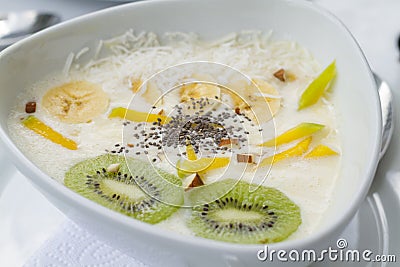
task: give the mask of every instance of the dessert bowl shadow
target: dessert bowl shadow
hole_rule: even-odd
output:
[[[357,43],[349,32],[334,16],[306,1],[272,0],[253,0],[249,1],[231,0],[212,1],[208,0],[167,0],[138,2],[111,8],[68,21],[34,35],[0,52],[0,136],[9,156],[20,171],[58,208],[77,223],[122,251],[153,266],[276,266],[289,264],[275,260],[267,263],[259,260],[257,254],[265,245],[250,245],[232,244],[172,233],[130,218],[112,211],[78,195],[47,175],[32,163],[17,147],[10,138],[7,123],[8,115],[17,96],[25,88],[55,70],[62,71],[69,54],[88,46],[93,56],[99,40],[122,34],[128,30],[151,31],[160,34],[171,31],[194,32],[206,39],[212,39],[228,33],[249,30],[273,31],[275,37],[296,41],[309,50],[322,65],[326,65],[336,58],[338,73],[332,100],[338,113],[339,129],[341,133],[342,158],[339,177],[331,200],[331,204],[318,229],[304,238],[267,245],[270,250],[287,250],[322,249],[329,246],[334,247],[339,234],[354,215],[369,189],[377,166],[381,140],[381,120],[380,105],[375,83],[369,66]],[[295,262],[299,267],[310,262]]]

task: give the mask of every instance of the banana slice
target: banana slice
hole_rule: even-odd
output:
[[[221,102],[220,103],[220,98],[221,92],[219,87],[211,84],[199,83],[193,83],[191,84],[187,84],[182,86],[179,91],[181,103],[185,114],[196,114],[196,112],[203,114],[219,106]]]
[[[106,93],[101,88],[99,85],[85,81],[72,81],[74,82],[67,83],[49,90],[42,99],[42,105],[49,113],[57,117],[60,121],[68,123],[83,123],[88,122],[106,111],[109,103],[109,99]]]
[[[258,122],[263,123],[269,121],[279,111],[281,104],[281,99],[277,90],[273,87],[267,82],[263,80],[259,79],[253,79],[253,83],[259,88],[257,89],[253,85],[245,83],[241,83],[231,86],[234,92],[230,91],[229,93],[232,99],[233,103],[235,109],[239,109],[240,113],[244,114],[251,119]]]
[[[194,99],[204,98],[213,99],[219,100],[221,95],[221,91],[219,87],[208,83],[213,81],[212,77],[206,74],[192,74],[192,78],[202,82],[196,82],[184,85],[180,89],[179,94],[180,92],[180,98],[181,102],[188,102]]]
[[[183,85],[180,89],[179,93],[181,102],[185,104],[186,108],[186,113],[189,114],[194,113],[198,111],[205,113],[216,107],[220,105],[221,97],[221,89],[217,86],[211,84],[199,82]],[[193,77],[196,78],[200,81],[213,81],[206,77],[201,77],[198,75]]]
[[[219,99],[221,94],[220,89],[219,87],[211,84],[199,83],[193,83],[182,86],[180,90],[181,102],[186,102],[191,101],[191,99],[207,98],[212,99]]]

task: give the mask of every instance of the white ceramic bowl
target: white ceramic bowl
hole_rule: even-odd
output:
[[[313,233],[303,239],[268,245],[270,249],[301,249],[335,247],[336,238],[354,214],[367,192],[376,169],[381,139],[381,126],[380,107],[376,87],[369,67],[359,47],[351,35],[341,23],[330,14],[305,1],[259,0],[246,1],[236,0],[167,0],[138,2],[90,14],[59,25],[35,35],[1,52],[0,60],[0,136],[11,158],[22,173],[56,206],[71,218],[124,252],[157,266],[263,266],[267,263],[258,261],[256,252],[264,246],[231,244],[170,233],[155,227],[116,213],[78,195],[46,175],[22,154],[9,138],[6,122],[11,106],[20,91],[54,70],[62,70],[69,52],[77,52],[86,46],[94,48],[98,40],[121,34],[131,28],[162,33],[166,31],[189,31],[198,33],[205,38],[214,38],[230,32],[252,29],[273,30],[275,36],[295,40],[311,51],[322,65],[327,65],[335,57],[339,74],[336,82],[334,102],[340,116],[340,130],[342,134],[342,164],[332,203],[320,227]]]

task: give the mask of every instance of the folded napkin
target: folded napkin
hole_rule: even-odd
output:
[[[68,220],[60,228],[53,236],[53,237],[46,241],[38,251],[25,263],[24,267],[62,267],[66,266],[77,267],[85,266],[96,267],[104,266],[133,267],[147,267],[147,265],[122,253],[116,249],[100,241],[94,236],[78,226],[74,223]]]

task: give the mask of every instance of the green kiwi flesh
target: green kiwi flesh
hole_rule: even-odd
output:
[[[246,182],[228,179],[213,183],[209,185],[196,188],[191,190],[188,197],[193,206],[192,210],[192,214],[187,224],[197,236],[227,242],[248,244],[265,243],[272,243],[281,241],[285,239],[295,231],[301,223],[301,219],[300,208],[288,198],[285,194],[274,188],[261,186],[257,187]]]
[[[178,177],[155,168],[150,164],[140,160],[114,155],[106,154],[80,162],[67,171],[64,180],[64,184],[74,191],[87,198],[113,210],[150,224],[155,224],[171,216],[183,203],[183,190],[181,185],[181,181]],[[117,172],[108,172],[107,169],[111,164],[120,164]]]

